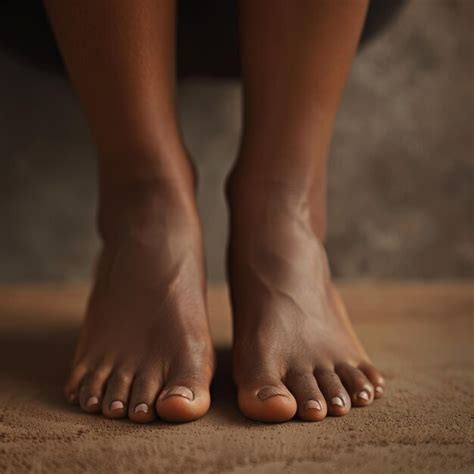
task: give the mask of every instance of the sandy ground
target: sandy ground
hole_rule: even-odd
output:
[[[354,409],[345,418],[330,418],[314,424],[295,421],[278,425],[259,424],[245,419],[237,411],[230,374],[230,336],[229,313],[225,290],[213,289],[210,293],[211,315],[218,352],[219,368],[213,390],[213,408],[204,419],[190,424],[176,425],[160,422],[145,426],[87,415],[65,404],[62,397],[62,383],[69,364],[85,296],[85,288],[0,288],[0,473],[44,472],[53,473],[131,472],[202,473],[255,473],[428,472],[433,473],[474,472],[473,437],[473,284],[363,284],[343,285],[342,289],[359,333],[376,363],[384,370],[388,383],[387,396],[367,409]]]

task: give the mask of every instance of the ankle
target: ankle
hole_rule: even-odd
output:
[[[229,175],[226,181],[225,193],[230,215],[231,226],[234,228],[257,229],[267,224],[275,229],[291,220],[297,221],[308,227],[321,242],[325,242],[327,225],[325,194],[325,189],[313,186],[308,187],[300,186],[296,183],[283,177],[263,176],[256,173],[244,172],[236,166]]]
[[[140,145],[125,147],[119,152],[99,149],[99,178],[101,192],[108,192],[115,193],[115,189],[136,187],[137,184],[177,182],[181,188],[194,192],[197,184],[197,175],[188,153],[182,141],[172,138],[165,144],[150,142]]]
[[[104,244],[113,242],[136,234],[140,235],[150,233],[154,235],[164,230],[163,226],[174,227],[192,224],[198,225],[197,212],[194,193],[189,183],[185,183],[181,180],[160,178],[155,177],[146,180],[140,179],[133,179],[128,182],[124,182],[101,186],[100,199],[97,219],[98,233]]]

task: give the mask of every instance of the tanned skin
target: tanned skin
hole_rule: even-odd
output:
[[[102,244],[94,283],[73,366],[65,391],[70,403],[78,403],[84,411],[112,418],[128,417],[135,422],[150,422],[158,417],[170,421],[190,421],[205,415],[210,405],[209,387],[214,370],[214,358],[207,317],[202,233],[195,198],[195,175],[180,134],[175,103],[175,40],[176,6],[174,0],[44,0],[74,87],[79,95],[97,148],[99,175],[98,229]],[[234,317],[234,373],[240,409],[245,416],[260,421],[283,422],[297,415],[308,422],[347,413],[352,405],[365,406],[383,394],[384,380],[371,363],[354,332],[342,302],[332,282],[324,245],[326,232],[326,165],[336,112],[358,42],[367,6],[366,0],[258,0],[240,0],[241,49],[244,92],[244,122],[240,152],[226,186],[231,230],[228,251],[228,270]]]

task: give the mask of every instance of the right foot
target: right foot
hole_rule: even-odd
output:
[[[209,387],[213,372],[214,360],[206,312],[202,237],[192,191],[183,193],[179,184],[168,179],[151,189],[134,187],[131,191],[118,193],[111,201],[114,209],[104,209],[101,219],[101,231],[104,242],[98,265],[96,278],[77,349],[73,368],[65,389],[68,401],[78,403],[86,413],[101,413],[110,419],[127,417],[136,422],[149,422],[158,417],[170,421],[190,421],[205,415],[210,405]]]

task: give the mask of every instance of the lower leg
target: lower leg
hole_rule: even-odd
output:
[[[326,164],[336,112],[362,27],[367,1],[306,0],[299,2],[241,0],[241,47],[244,89],[244,129],[240,155],[228,182],[228,196],[231,213],[231,239],[229,247],[229,271],[234,312],[235,344],[235,376],[239,391],[239,402],[243,412],[253,418],[269,421],[280,421],[291,418],[297,412],[302,419],[319,420],[328,413],[337,415],[346,414],[352,404],[367,405],[382,391],[380,375],[372,367],[350,324],[341,301],[332,283],[323,245],[326,232]]]
[[[189,420],[203,415],[209,406],[209,387],[213,362],[205,306],[202,237],[195,203],[193,173],[182,142],[176,118],[174,65],[175,35],[175,0],[131,2],[124,0],[71,1],[45,0],[46,6],[73,83],[79,95],[97,147],[99,159],[99,232],[103,242],[95,283],[75,357],[74,367],[66,387],[66,395],[88,412],[100,412],[109,417],[127,416],[136,421],[151,421],[156,415],[173,420]]]

